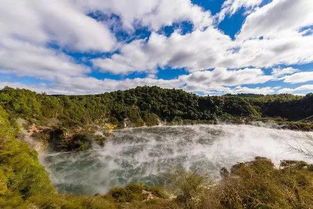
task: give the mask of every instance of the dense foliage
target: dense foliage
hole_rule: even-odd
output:
[[[50,195],[55,193],[55,191],[49,180],[48,175],[44,169],[39,163],[37,157],[37,153],[29,148],[27,144],[16,139],[16,130],[9,122],[7,113],[0,107],[0,208],[10,205],[13,208],[17,207],[21,202],[33,196],[40,194]]]
[[[179,90],[171,89],[164,89],[157,87],[139,87],[125,91],[119,91],[97,95],[79,96],[50,96],[43,94],[37,94],[29,90],[13,89],[7,87],[0,91],[0,103],[12,117],[18,117],[39,122],[66,127],[84,126],[90,124],[109,122],[116,124],[122,127],[127,122],[133,126],[150,125],[155,125],[159,120],[171,122],[176,120],[212,120],[235,117],[248,117],[252,118],[269,117],[277,117],[292,121],[306,120],[313,116],[313,93],[303,97],[283,94],[270,96],[256,95],[244,95],[206,96],[199,96]]]
[[[298,208],[307,209],[311,208],[313,201],[313,174],[312,165],[309,165],[304,162],[284,161],[280,164],[280,169],[276,169],[271,161],[267,159],[258,157],[254,161],[245,163],[240,163],[232,167],[230,172],[224,169],[223,178],[218,184],[209,187],[205,182],[202,184],[197,179],[202,179],[202,177],[198,177],[190,174],[187,178],[183,176],[182,182],[186,182],[181,188],[191,188],[187,190],[183,190],[181,199],[184,200],[178,202],[181,208],[198,209],[252,209],[256,208],[273,209],[294,209]]]

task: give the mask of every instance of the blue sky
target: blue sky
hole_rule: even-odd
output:
[[[177,88],[202,95],[217,95],[229,93],[242,93],[275,94],[281,93],[306,94],[313,91],[313,2],[309,0],[147,0],[89,0],[58,0],[46,2],[38,0],[23,0],[13,3],[9,0],[4,0],[0,9],[0,55],[0,88],[7,86],[30,89],[51,94],[95,94],[109,91],[122,90],[144,85]]]

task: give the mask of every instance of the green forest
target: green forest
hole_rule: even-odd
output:
[[[164,89],[157,87],[138,87],[134,89],[101,94],[97,95],[75,96],[69,96],[38,94],[29,90],[21,89],[15,89],[7,87],[0,91],[0,105],[14,118],[22,118],[38,124],[53,125],[69,128],[83,126],[90,124],[109,122],[118,126],[122,127],[125,120],[129,120],[130,126],[155,125],[158,121],[168,122],[191,121],[201,121],[234,120],[240,118],[253,120],[270,118],[274,120],[282,120],[292,122],[306,122],[312,120],[313,112],[313,94],[309,94],[305,96],[298,96],[286,94],[276,95],[254,95],[249,94],[214,96],[201,96],[174,89]]]
[[[97,138],[92,136],[93,131],[108,124],[114,128],[145,126],[152,126],[160,123],[175,124],[209,123],[228,122],[247,123],[253,121],[274,121],[284,128],[304,130],[313,130],[313,93],[305,96],[284,95],[248,95],[200,96],[179,90],[169,89],[164,89],[157,87],[139,87],[130,90],[107,93],[98,95],[72,96],[38,94],[29,90],[6,88],[0,90],[0,208],[9,209],[25,208],[52,209],[162,209],[239,209],[248,208],[277,209],[281,208],[300,209],[312,208],[313,202],[313,166],[304,162],[283,161],[277,169],[270,160],[263,158],[257,158],[253,161],[234,165],[231,170],[221,170],[222,180],[217,184],[212,182],[210,178],[193,173],[181,171],[169,179],[170,188],[149,187],[139,184],[133,184],[123,188],[113,188],[107,195],[81,196],[58,194],[50,181],[47,173],[38,160],[37,152],[25,143],[18,139],[20,131],[34,125],[40,130],[34,133],[34,137],[46,142],[55,150],[63,150],[78,151],[87,149],[91,146],[89,140],[94,140],[101,144],[106,138]],[[18,123],[22,119],[24,123]],[[68,137],[72,140],[64,140]]]

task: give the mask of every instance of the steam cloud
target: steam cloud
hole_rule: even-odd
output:
[[[304,160],[310,162],[309,158],[303,153],[296,149],[306,145],[310,137],[313,137],[313,132],[302,132],[244,125],[196,125],[192,126],[180,126],[126,129],[117,131],[110,137],[103,148],[95,148],[87,152],[73,153],[57,153],[43,154],[42,159],[54,183],[61,192],[68,193],[88,194],[105,193],[112,187],[123,186],[133,182],[142,182],[152,185],[158,184],[161,180],[163,173],[169,172],[178,167],[182,167],[187,170],[196,170],[205,174],[210,174],[214,178],[219,179],[219,170],[223,167],[229,168],[236,163],[252,160],[257,156],[267,157],[277,164],[282,160]]]

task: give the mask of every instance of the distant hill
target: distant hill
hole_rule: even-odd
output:
[[[19,117],[37,123],[53,123],[60,126],[67,127],[78,127],[90,124],[108,122],[121,127],[126,123],[132,126],[155,125],[159,120],[169,122],[185,120],[201,121],[230,120],[236,118],[242,118],[259,119],[271,117],[272,118],[279,118],[289,121],[300,121],[313,116],[313,93],[306,96],[298,96],[286,94],[268,96],[248,94],[216,96],[200,96],[175,89],[164,89],[157,87],[145,87],[147,86],[123,91],[119,91],[97,95],[75,96],[69,96],[57,95],[51,96],[43,94],[39,94],[25,89],[15,89],[7,87],[0,91],[0,105],[13,117]]]

